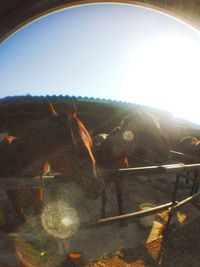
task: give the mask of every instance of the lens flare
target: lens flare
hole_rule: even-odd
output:
[[[68,206],[65,202],[61,201],[55,201],[47,204],[44,208],[42,212],[41,217],[42,224],[46,232],[51,235],[57,238],[64,239],[69,238],[75,234],[78,231],[80,223],[79,217],[76,211],[73,207]]]
[[[134,134],[130,131],[126,130],[128,131],[124,131],[123,134],[123,139],[127,141],[132,141],[134,138]]]

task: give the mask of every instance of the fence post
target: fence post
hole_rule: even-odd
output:
[[[172,207],[176,204],[176,200],[179,184],[180,178],[180,174],[176,174],[176,179],[173,193],[172,198]],[[168,221],[167,221],[164,233],[164,237],[166,237],[166,236],[169,231],[170,223],[173,216],[173,208],[172,208],[169,213]]]
[[[169,213],[168,221],[167,221],[165,229],[163,233],[163,237],[161,246],[158,257],[157,258],[157,263],[159,267],[162,263],[162,258],[165,242],[166,244],[167,237],[169,230],[170,224],[173,214],[174,213],[173,208],[171,208],[170,212]],[[172,197],[172,202],[171,200],[172,204],[171,207],[172,207],[176,204],[177,191],[178,191],[179,184],[180,178],[180,174],[176,174],[176,178],[175,182],[174,189]]]
[[[200,180],[200,171],[196,169],[194,169],[194,175],[192,187],[190,192],[190,196],[191,196],[197,193],[199,188]]]

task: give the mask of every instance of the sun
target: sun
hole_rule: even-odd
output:
[[[123,80],[123,87],[130,98],[135,102],[146,105],[151,106],[170,111],[175,116],[185,118],[192,121],[200,121],[200,116],[196,115],[199,102],[198,95],[199,97],[200,81],[198,71],[200,59],[200,51],[198,42],[185,38],[179,38],[167,36],[165,38],[155,39],[146,43],[137,51],[137,55],[132,58],[130,56],[130,62]]]

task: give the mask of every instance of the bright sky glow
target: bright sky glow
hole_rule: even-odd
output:
[[[198,112],[200,81],[198,74],[198,67],[200,60],[200,37],[199,32],[168,16],[152,10],[137,6],[110,4],[97,4],[73,8],[49,15],[35,22],[18,32],[0,46],[0,97],[11,95],[23,95],[28,93],[32,95],[70,95],[94,97],[125,101],[156,107],[170,112],[175,116],[187,119],[200,124],[200,117]]]

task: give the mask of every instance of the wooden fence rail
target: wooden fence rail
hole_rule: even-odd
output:
[[[96,222],[89,222],[83,223],[82,227],[90,228],[93,227],[97,227],[117,222],[131,220],[150,215],[166,210],[170,210],[170,214],[172,214],[174,210],[177,210],[181,207],[195,200],[200,194],[200,192],[197,192],[191,196],[187,197],[183,200],[178,202],[176,199],[179,183],[180,177],[186,177],[190,179],[194,179],[191,175],[187,175],[186,171],[196,170],[200,173],[200,163],[190,164],[185,164],[179,163],[175,164],[141,167],[129,168],[114,170],[106,170],[102,171],[103,177],[107,180],[113,180],[118,176],[122,177],[126,177],[128,179],[133,179],[137,175],[149,175],[163,173],[168,174],[166,173],[176,174],[176,179],[174,187],[174,191],[172,197],[172,201],[168,203],[163,204],[148,210],[142,211],[138,211],[117,216],[109,217],[100,219]],[[0,188],[6,190],[10,189],[29,188],[43,187],[50,184],[63,183],[67,183],[73,181],[73,177],[67,177],[59,173],[54,173],[56,174],[50,176],[46,176],[41,179],[41,177],[23,178],[20,177],[0,178]],[[182,154],[181,156],[187,157],[189,155]],[[175,153],[180,153],[180,152],[175,151]],[[169,226],[170,221],[169,219],[168,226]]]

